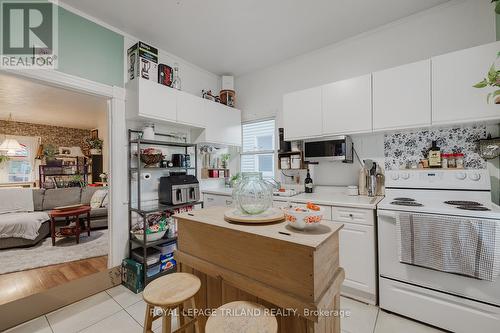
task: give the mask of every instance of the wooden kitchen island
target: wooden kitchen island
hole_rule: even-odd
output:
[[[339,231],[344,225],[324,220],[315,230],[304,232],[292,229],[283,222],[272,224],[250,225],[229,223],[224,220],[225,207],[214,207],[176,215],[178,222],[178,249],[175,255],[181,271],[195,274],[202,280],[202,287],[196,297],[197,309],[214,309],[228,302],[239,300],[245,300],[259,303],[274,311],[277,316],[280,332],[286,333],[301,332],[331,332],[340,333],[340,287],[344,279],[344,271],[339,265]],[[207,316],[201,316],[201,327],[205,326]]]

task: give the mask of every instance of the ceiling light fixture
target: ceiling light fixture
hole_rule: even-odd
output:
[[[0,145],[0,152],[6,152],[6,156],[15,156],[17,150],[23,149],[23,147],[17,140],[10,138],[11,139],[7,138]],[[12,114],[9,114],[8,122],[12,122]]]

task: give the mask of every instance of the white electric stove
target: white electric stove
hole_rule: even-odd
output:
[[[491,192],[490,177],[487,170],[426,170],[386,171],[386,197],[377,205],[378,226],[379,274],[380,308],[410,317],[423,322],[455,332],[500,332],[500,276],[496,281],[491,282],[406,264],[399,262],[396,221],[399,212],[423,213],[461,218],[465,217],[498,220],[497,238],[500,245],[500,207],[491,202]]]

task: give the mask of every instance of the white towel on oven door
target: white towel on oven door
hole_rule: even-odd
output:
[[[397,229],[399,248],[399,260],[404,263],[423,267],[445,272],[454,273],[472,277],[483,280],[494,281],[500,274],[500,221],[494,220],[424,214],[399,213],[397,219]]]

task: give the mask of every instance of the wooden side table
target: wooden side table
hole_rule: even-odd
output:
[[[55,246],[55,239],[56,235],[55,228],[55,218],[66,218],[67,222],[72,217],[76,224],[72,233],[66,236],[76,236],[76,243],[79,244],[80,234],[83,232],[87,232],[89,237],[91,228],[90,221],[90,213],[91,207],[87,205],[67,210],[51,210],[49,214],[51,218],[50,226],[51,230],[52,246]],[[86,214],[87,222],[86,228],[81,229],[80,222],[80,215],[83,215]]]

